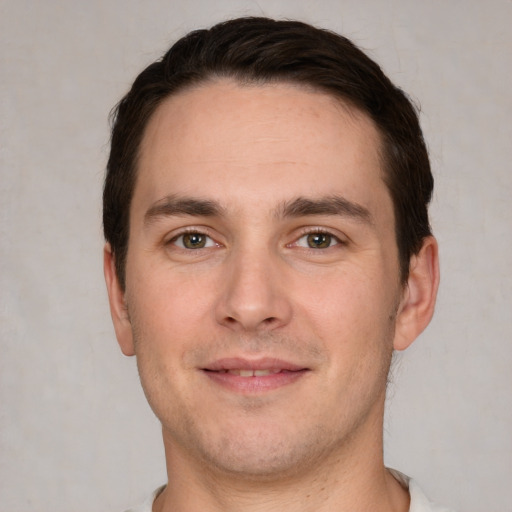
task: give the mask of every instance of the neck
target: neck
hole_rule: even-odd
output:
[[[361,512],[371,510],[375,512],[407,512],[409,507],[409,495],[384,467],[382,452],[382,419],[377,420],[378,425],[368,422],[364,429],[358,431],[350,441],[334,449],[319,461],[307,461],[299,468],[286,474],[258,476],[224,472],[201,461],[194,461],[164,434],[169,484],[154,504],[153,512],[186,512],[192,510],[201,510],[205,512],[270,512],[274,511],[287,512]]]

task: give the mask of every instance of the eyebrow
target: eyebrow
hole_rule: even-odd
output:
[[[312,199],[301,197],[295,199],[281,204],[276,210],[277,217],[295,217],[320,215],[335,216],[341,216],[351,218],[357,221],[372,225],[374,224],[373,216],[367,208],[359,204],[337,195],[322,197],[318,199]]]
[[[281,203],[274,211],[274,215],[279,218],[325,215],[330,216],[341,216],[351,218],[357,221],[372,225],[374,224],[373,217],[368,209],[359,204],[337,195],[314,199],[300,197]],[[188,197],[181,197],[170,195],[160,200],[148,209],[144,217],[144,224],[148,225],[160,217],[177,216],[196,216],[209,217],[222,216],[226,210],[218,202],[211,200]]]
[[[170,195],[160,200],[147,210],[144,217],[144,224],[149,224],[160,217],[177,216],[197,216],[210,217],[222,215],[223,208],[215,201],[186,197],[179,197]]]

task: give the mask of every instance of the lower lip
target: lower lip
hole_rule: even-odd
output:
[[[274,390],[292,384],[304,376],[309,371],[305,369],[296,371],[287,371],[261,376],[243,377],[229,373],[203,370],[203,373],[210,379],[223,387],[235,392],[244,393],[259,393]]]

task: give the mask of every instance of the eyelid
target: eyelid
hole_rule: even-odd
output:
[[[182,228],[178,229],[171,233],[169,237],[164,240],[164,245],[173,245],[179,249],[188,251],[192,250],[184,247],[181,247],[175,243],[177,239],[185,235],[190,234],[197,234],[205,236],[213,241],[215,246],[221,246],[222,244],[215,239],[210,229],[204,226],[187,226]],[[213,246],[207,247],[194,249],[194,251],[198,251],[202,249],[208,249]]]
[[[298,241],[305,236],[312,234],[325,234],[331,237],[337,242],[324,250],[340,245],[346,245],[348,242],[348,237],[337,230],[320,226],[307,226],[298,229],[293,237],[293,240],[285,246],[289,247],[297,246]],[[213,241],[215,246],[220,247],[224,245],[223,243],[218,241],[218,236],[214,235],[211,229],[205,226],[188,226],[172,231],[164,240],[164,245],[173,245],[179,249],[190,251],[191,250],[179,246],[174,243],[179,238],[187,234],[198,234],[203,235],[209,238]],[[202,248],[203,249],[208,249],[213,246]],[[196,251],[202,250],[199,247]],[[317,251],[320,249],[315,249],[313,250]]]
[[[338,231],[320,226],[312,226],[306,227],[300,229],[297,235],[294,237],[294,241],[287,246],[296,246],[298,241],[305,236],[312,234],[324,234],[329,236],[336,240],[337,243],[334,245],[344,245],[348,243],[347,237]]]

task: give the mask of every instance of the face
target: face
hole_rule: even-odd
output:
[[[368,118],[329,96],[289,85],[241,86],[221,80],[179,93],[160,106],[150,121],[142,143],[137,182],[131,207],[125,291],[121,291],[112,272],[110,292],[117,337],[125,354],[136,354],[143,388],[163,427],[165,445],[181,457],[230,473],[266,475],[296,471],[301,465],[341,454],[355,444],[369,445],[379,436],[388,368],[405,294],[400,282],[392,203],[383,180],[377,131]]]

